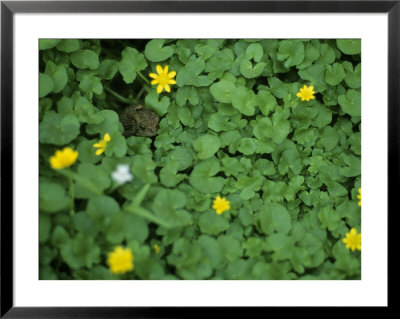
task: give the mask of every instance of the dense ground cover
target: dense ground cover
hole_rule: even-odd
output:
[[[40,40],[39,73],[40,239],[40,279],[360,279],[361,185],[361,46],[360,40],[189,40],[48,40]],[[156,136],[126,136],[118,115],[128,106],[141,104],[158,114],[160,121]]]

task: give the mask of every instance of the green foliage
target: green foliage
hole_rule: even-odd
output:
[[[94,280],[135,279],[156,280],[187,279],[281,280],[302,279],[361,279],[361,253],[348,250],[342,241],[351,228],[361,229],[361,213],[357,197],[361,179],[361,39],[318,40],[300,39],[194,39],[112,40],[40,39],[39,44],[39,279]],[[126,106],[140,104],[161,116],[157,136],[126,136],[118,115]],[[107,264],[108,253],[117,246],[130,247],[135,257],[135,269],[123,275],[112,275]],[[176,72],[176,84],[170,84],[171,92],[158,94],[148,73],[156,73],[157,64]],[[50,157],[67,146],[79,152],[78,160],[70,167],[60,170],[51,169]],[[127,165],[132,181],[118,183],[112,175],[120,164]],[[217,195],[227,199],[231,208],[218,215],[212,206]],[[315,87],[314,99],[303,101],[296,95],[304,85]],[[102,140],[107,132],[111,138],[100,156],[92,145]]]

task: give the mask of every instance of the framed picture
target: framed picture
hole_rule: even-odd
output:
[[[389,211],[398,208],[394,201],[399,159],[399,33],[400,3],[396,1],[1,1],[1,317],[12,318],[81,318],[190,317],[192,313],[223,313],[253,309],[268,311],[277,307],[338,307],[363,306],[389,307],[388,240]]]

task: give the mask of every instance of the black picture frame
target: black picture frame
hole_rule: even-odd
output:
[[[397,187],[399,180],[399,161],[400,127],[397,123],[400,119],[400,31],[400,0],[392,1],[270,1],[260,1],[1,1],[1,281],[1,318],[169,318],[201,316],[209,313],[218,316],[236,314],[250,315],[247,308],[221,308],[163,307],[148,308],[142,307],[38,307],[29,308],[14,307],[13,298],[13,159],[13,22],[15,13],[124,13],[128,12],[191,13],[221,13],[225,12],[250,13],[262,12],[271,13],[388,13],[388,162],[388,218],[390,218],[389,212],[399,213]],[[264,308],[253,307],[252,310],[270,314],[280,311],[276,307]],[[305,314],[306,308],[295,308],[296,312]],[[342,310],[334,307],[331,311],[339,314]],[[385,309],[390,309],[390,299]],[[394,233],[389,231],[388,248],[390,235]]]

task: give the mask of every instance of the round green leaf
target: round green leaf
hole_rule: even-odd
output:
[[[143,55],[139,51],[131,47],[127,47],[121,52],[122,58],[119,64],[119,71],[121,74],[125,83],[129,84],[133,82],[136,78],[137,73],[143,70],[147,67],[147,63]]]
[[[338,63],[334,63],[333,65],[327,65],[326,69],[326,73],[325,80],[329,85],[335,86],[342,82],[345,77],[345,71],[342,65]]]
[[[64,88],[68,81],[68,77],[65,66],[63,65],[57,65],[51,61],[48,61],[46,65],[45,73],[52,79],[54,84],[52,92],[57,93],[61,92]]]
[[[283,40],[279,42],[279,50],[277,54],[278,61],[284,61],[284,67],[288,68],[302,63],[304,59],[305,53],[304,45],[302,41],[298,40]]]
[[[212,157],[219,149],[221,145],[220,139],[216,136],[207,134],[199,137],[194,141],[193,142],[193,146],[194,150],[198,153],[196,158],[202,159],[206,159]]]
[[[96,70],[99,66],[99,58],[97,54],[94,51],[85,49],[86,50],[83,50],[77,51],[71,54],[70,59],[72,64],[79,69],[85,69]]]
[[[224,179],[220,177],[214,177],[220,170],[220,166],[219,162],[216,158],[212,158],[199,163],[195,166],[190,176],[189,180],[190,184],[194,187],[199,191],[207,194],[220,192],[224,184]]]
[[[39,39],[39,50],[45,50],[50,49],[56,46],[61,40],[59,39]]]
[[[358,91],[351,89],[349,89],[346,93],[345,95],[342,95],[338,97],[338,102],[342,108],[343,111],[348,114],[352,116],[361,116],[361,93]]]
[[[207,211],[200,216],[199,221],[198,221],[201,232],[206,234],[213,235],[217,235],[222,232],[228,229],[229,227],[229,223],[222,215],[218,215],[215,211]]]
[[[251,79],[249,78],[254,78],[260,76],[263,72],[266,65],[266,63],[262,62],[257,63],[253,68],[253,66],[250,60],[244,59],[242,59],[240,63],[240,73],[246,78]]]
[[[291,225],[291,219],[289,214],[286,208],[280,204],[276,203],[267,203],[261,207],[259,214],[259,218],[261,229],[265,234],[269,235],[275,232],[286,234],[290,231]]]
[[[358,54],[361,53],[361,40],[359,39],[337,39],[337,45],[340,50],[344,53],[350,55]]]
[[[255,110],[255,106],[259,105],[258,104],[258,100],[257,96],[253,91],[248,89],[244,87],[239,87],[233,91],[231,95],[232,101],[232,105],[243,114],[249,116],[255,115],[254,114]]]
[[[40,182],[39,187],[39,207],[41,211],[49,213],[54,213],[63,210],[67,208],[69,204],[69,198],[66,193],[65,189],[60,185],[56,183],[48,182]]]
[[[51,77],[46,74],[42,73],[40,73],[39,76],[39,97],[41,98],[46,96],[51,92],[52,92],[54,87],[54,83]]]
[[[79,50],[81,46],[80,40],[78,39],[64,39],[56,45],[57,50],[68,53],[74,52]]]
[[[210,92],[215,99],[219,102],[226,103],[230,103],[231,101],[231,96],[232,92],[236,89],[234,84],[231,82],[224,80],[220,80],[222,81],[217,82],[210,86]]]
[[[54,112],[47,112],[44,116],[42,121],[39,125],[39,139],[40,143],[59,145],[64,145],[72,141],[79,135],[80,131],[80,124],[77,118],[72,114],[67,115],[63,116]]]

